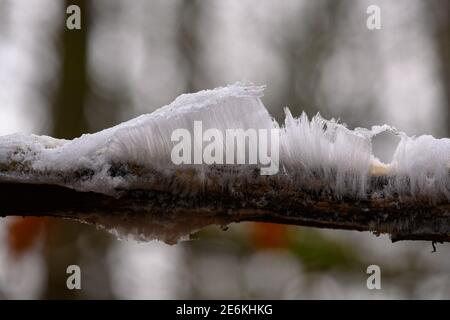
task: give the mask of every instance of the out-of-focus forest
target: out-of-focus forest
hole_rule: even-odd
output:
[[[450,2],[446,0],[357,1],[317,0],[139,0],[0,0],[0,135],[18,132],[42,134],[71,139],[87,132],[94,132],[170,103],[178,94],[216,87],[243,80],[268,85],[263,102],[278,120],[283,120],[283,107],[288,106],[296,116],[305,111],[310,115],[320,112],[326,118],[338,118],[352,127],[388,123],[411,135],[428,133],[439,137],[450,136]],[[145,243],[123,240],[89,226],[48,218],[2,218],[0,222],[0,298],[126,299],[187,298],[450,298],[450,246],[438,245],[436,253],[432,253],[431,243],[409,242],[392,244],[387,237],[348,231],[336,231],[253,223],[232,225],[227,231],[213,226],[193,236],[194,240],[171,246],[156,242]],[[67,290],[66,267],[75,264],[82,268],[82,290]],[[368,290],[366,268],[372,264],[380,265],[382,275],[382,290]],[[71,3],[81,7],[81,30],[66,29],[66,9]],[[381,136],[374,144],[375,152],[382,160],[389,160],[395,145],[390,137]],[[381,30],[368,30],[366,8],[373,3],[381,8]]]

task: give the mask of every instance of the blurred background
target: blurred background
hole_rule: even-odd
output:
[[[85,132],[95,132],[169,103],[181,93],[216,87],[244,80],[267,85],[264,103],[278,120],[283,120],[282,107],[289,106],[295,116],[305,111],[310,115],[320,112],[326,118],[339,118],[351,127],[388,123],[411,135],[430,133],[439,138],[450,135],[450,2],[445,0],[358,1],[314,0],[127,0],[0,0],[0,135],[22,132],[51,135],[61,138],[73,138]],[[438,244],[437,253],[432,253],[431,243],[417,242],[391,243],[388,237],[349,231],[336,231],[253,223],[231,225],[228,230],[211,227],[194,236],[195,240],[172,246],[157,242],[143,243],[121,240],[95,228],[66,221],[38,218],[2,218],[0,222],[0,299],[66,298],[71,299],[119,298],[130,299],[187,298],[303,298],[389,298],[450,298],[450,246]],[[67,265],[78,264],[82,272],[82,290],[66,290]],[[372,264],[380,265],[382,290],[368,290],[366,268]],[[81,7],[81,30],[68,30],[66,9],[71,3]],[[381,30],[368,30],[366,8],[373,3],[381,8]],[[375,153],[384,161],[393,154],[388,147],[389,136],[375,142]]]

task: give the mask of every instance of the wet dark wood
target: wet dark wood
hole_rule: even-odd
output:
[[[389,234],[393,241],[407,240],[450,241],[450,205],[446,203],[442,204],[433,204],[417,201],[399,201],[395,199],[386,200],[382,199],[359,201],[348,199],[339,200],[306,193],[284,184],[277,185],[277,179],[270,182],[245,184],[237,187],[231,192],[220,190],[190,196],[168,191],[136,189],[125,191],[119,197],[115,197],[93,192],[80,192],[64,187],[53,185],[0,182],[0,216],[50,216],[73,219],[94,224],[98,224],[102,217],[109,217],[107,228],[134,219],[143,223],[154,222],[156,226],[161,225],[178,230],[173,234],[173,241],[180,234],[212,224],[224,225],[234,222],[255,221],[324,228],[364,231],[368,231],[378,234]],[[195,225],[189,226],[191,220],[196,220]]]

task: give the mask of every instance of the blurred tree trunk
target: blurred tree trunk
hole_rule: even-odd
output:
[[[3,36],[9,33],[9,29],[10,24],[9,20],[10,12],[10,5],[9,1],[0,1],[0,36],[4,37]]]
[[[206,71],[202,64],[202,46],[200,32],[203,21],[202,22],[203,14],[208,10],[206,1],[195,0],[189,1],[181,0],[176,9],[176,15],[178,23],[175,39],[175,48],[177,53],[178,61],[184,81],[184,92],[195,92],[205,88],[207,84],[204,78]],[[195,279],[197,270],[195,262],[202,254],[198,247],[186,245],[182,247],[182,260],[184,264],[183,268],[187,270],[187,273],[193,275],[192,279]],[[189,280],[184,292],[179,294],[181,298],[196,299],[201,297],[201,289],[195,281]]]
[[[333,105],[325,105],[323,101],[329,101],[321,89],[321,80],[327,60],[343,45],[340,39],[345,39],[346,35],[342,35],[349,26],[348,19],[357,6],[356,2],[343,0],[317,0],[315,1],[307,1],[296,9],[293,13],[295,18],[288,19],[284,22],[282,34],[278,37],[268,34],[270,44],[276,47],[283,63],[285,72],[282,87],[276,99],[277,104],[281,102],[282,106],[288,106],[293,114],[298,115],[303,111],[311,117],[319,111],[326,118],[346,118],[347,124],[352,125],[354,121],[358,126],[372,124],[364,122],[375,109],[376,95],[367,90],[363,105],[348,105],[343,109],[332,111]],[[283,123],[285,116],[280,109],[274,116]],[[364,110],[360,116],[355,115],[354,110]],[[375,53],[372,61],[376,62]]]
[[[275,38],[274,43],[277,47],[284,63],[286,72],[284,81],[285,85],[277,100],[281,102],[283,106],[288,106],[294,114],[298,114],[302,111],[307,112],[311,117],[311,113],[317,110],[316,95],[317,97],[318,82],[324,62],[331,53],[333,49],[334,45],[333,39],[339,28],[339,12],[345,4],[341,1],[335,0],[321,0],[309,2],[299,8],[297,14],[298,18],[292,21],[287,22],[283,35],[280,39]],[[276,115],[283,119],[285,115]]]
[[[177,16],[178,26],[176,36],[176,47],[180,65],[185,82],[185,92],[195,92],[205,88],[205,81],[206,71],[203,66],[203,61],[202,56],[203,52],[200,32],[202,29],[202,19],[204,11],[208,10],[207,5],[204,1],[194,0],[185,1],[181,0],[177,8]]]
[[[46,253],[47,275],[47,283],[44,294],[45,299],[71,299],[88,297],[86,289],[94,286],[101,292],[96,292],[98,298],[112,298],[111,294],[108,269],[105,262],[108,243],[107,236],[92,229],[70,221],[57,221],[48,228]],[[64,13],[60,39],[60,80],[52,106],[52,116],[53,124],[52,135],[59,138],[75,138],[89,130],[84,111],[86,99],[89,93],[87,58],[89,23],[89,8],[86,0],[66,0],[62,9]],[[81,8],[81,30],[70,30],[66,28],[66,8],[73,3]],[[68,265],[80,265],[82,290],[69,290],[66,285],[67,276],[66,271]],[[89,259],[83,259],[88,252],[90,254]],[[83,264],[83,260],[89,263]],[[85,282],[89,278],[89,283]]]
[[[52,110],[53,114],[53,135],[58,138],[63,138],[72,139],[87,131],[87,124],[84,112],[84,108],[86,97],[88,91],[87,72],[87,33],[89,29],[88,22],[86,1],[82,0],[72,1],[66,0],[63,8],[64,12],[69,5],[75,4],[80,7],[82,16],[81,21],[82,26],[81,30],[70,30],[66,28],[65,20],[68,15],[64,15],[64,22],[61,26],[63,29],[61,33],[60,55],[61,59],[60,80]]]
[[[450,2],[443,0],[436,0],[431,3],[431,13],[430,17],[437,55],[439,60],[439,71],[444,92],[445,98],[445,110],[442,111],[445,113],[446,136],[450,138]]]

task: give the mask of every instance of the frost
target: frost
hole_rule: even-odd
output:
[[[310,122],[304,112],[299,119],[294,119],[287,109],[285,125],[281,135],[281,160],[289,174],[295,175],[295,179],[305,187],[317,185],[318,180],[325,183],[325,188],[339,195],[350,194],[361,196],[365,194],[371,161],[371,134],[367,131],[351,131],[333,120],[327,121],[317,115]],[[324,190],[324,185],[320,184],[319,188]]]
[[[69,187],[81,191],[91,191],[115,195],[117,189],[127,189],[136,179],[128,173],[137,174],[144,169],[167,170],[172,168],[170,154],[174,144],[171,140],[171,134],[175,129],[184,128],[192,131],[194,120],[202,121],[204,129],[213,128],[221,130],[232,128],[261,128],[270,129],[273,124],[271,118],[259,98],[263,95],[263,87],[245,85],[237,84],[212,90],[206,90],[193,94],[183,94],[170,104],[150,114],[147,114],[94,134],[86,134],[71,141],[54,139],[49,137],[29,136],[18,134],[0,137],[0,179],[36,183],[53,183]],[[251,117],[243,116],[243,111]],[[125,170],[128,176],[120,173]],[[61,173],[60,177],[54,173]]]
[[[261,100],[264,87],[238,83],[230,86],[180,96],[174,102],[153,112],[94,134],[87,134],[73,140],[61,140],[43,136],[17,134],[0,137],[0,180],[33,183],[52,183],[83,191],[90,191],[117,196],[124,190],[154,188],[176,192],[194,193],[207,191],[208,170],[217,170],[217,166],[200,165],[178,167],[171,163],[170,156],[174,144],[171,140],[171,134],[175,129],[182,128],[192,131],[194,121],[202,121],[204,129],[215,128],[220,130],[233,129],[271,129],[280,127],[271,117]],[[372,196],[373,177],[384,177],[387,182],[382,191],[382,197],[400,196],[400,200],[412,197],[435,201],[448,201],[450,197],[449,165],[450,161],[450,139],[436,139],[431,136],[410,137],[387,125],[375,126],[370,129],[358,128],[351,130],[334,120],[326,120],[318,115],[309,120],[305,113],[295,119],[286,108],[286,120],[280,131],[280,176],[287,176],[295,186],[309,192],[324,192],[335,197],[350,197],[356,199],[364,199]],[[372,137],[388,130],[401,138],[392,162],[384,164],[372,154]],[[230,177],[246,179],[255,170],[252,166],[230,167],[225,166],[221,169],[224,183],[229,183]]]
[[[402,133],[402,139],[395,152],[392,164],[392,174],[395,175],[395,183],[392,190],[397,192],[401,195],[410,195],[435,199],[450,199],[450,139],[436,139],[429,135],[420,136],[416,138],[407,136]]]
[[[364,199],[371,194],[371,178],[383,176],[389,181],[383,189],[383,197],[400,195],[400,200],[409,198],[424,199],[428,201],[448,201],[450,197],[450,139],[436,139],[429,135],[410,137],[388,125],[375,126],[371,129],[359,128],[351,130],[333,120],[329,121],[318,115],[309,120],[304,112],[299,119],[294,119],[287,109],[285,126],[281,136],[281,161],[285,166],[287,173],[294,176],[297,183],[306,189],[314,189],[314,185],[320,180],[317,191],[330,191],[332,195]],[[385,164],[372,154],[372,140],[376,135],[387,131],[400,136],[401,140],[396,149],[392,162]]]

